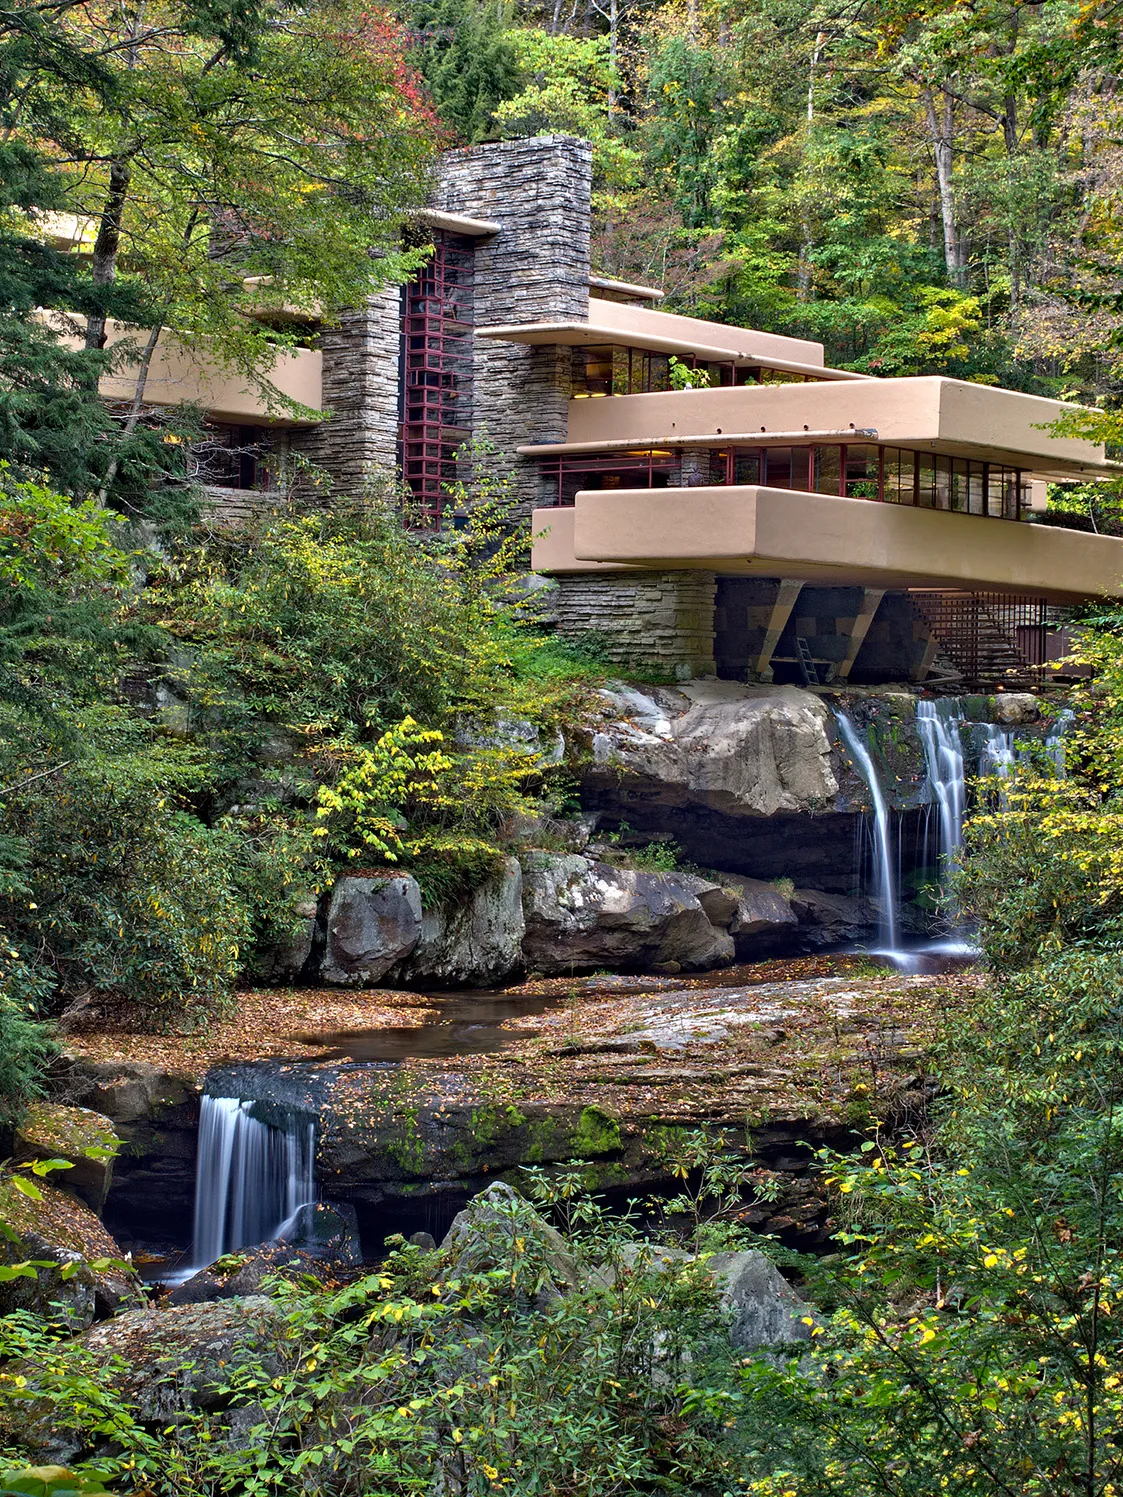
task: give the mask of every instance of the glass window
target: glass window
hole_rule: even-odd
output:
[[[985,465],[978,462],[968,462],[967,467],[967,509],[971,514],[982,515],[987,514],[986,499]]]
[[[792,452],[792,463],[791,484],[792,488],[805,492],[812,491],[813,463],[814,448],[794,448]]]
[[[921,507],[931,509],[937,506],[936,480],[934,459],[931,453],[916,453],[915,457],[916,469],[916,502]]]
[[[887,447],[883,452],[883,496],[886,501],[911,505],[916,504],[915,483],[915,454],[910,451]]]
[[[769,487],[788,489],[792,488],[792,450],[789,446],[765,449],[766,466],[764,483]]]
[[[841,448],[837,446],[814,447],[812,491],[836,496],[840,493],[841,473]]]
[[[878,452],[875,447],[859,445],[845,447],[845,494],[849,497],[869,499],[877,499],[879,491],[878,472]]]
[[[935,486],[935,507],[941,510],[949,510],[953,508],[952,499],[952,479],[951,460],[944,455],[933,455]]]
[[[732,463],[732,453],[728,450],[710,450],[709,455],[709,482],[716,485],[724,485],[730,482],[730,478]]]
[[[733,483],[740,485],[755,485],[761,483],[761,450],[756,448],[742,449],[735,450],[733,458]]]

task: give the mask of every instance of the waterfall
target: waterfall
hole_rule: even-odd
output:
[[[937,866],[941,889],[947,894],[962,844],[969,774],[1007,776],[1023,754],[1016,744],[1016,730],[991,723],[972,723],[958,697],[919,700],[916,705],[916,724],[924,755],[927,798],[936,823],[934,857],[930,856],[932,823],[926,823],[923,866]],[[856,769],[869,790],[873,805],[874,895],[879,907],[879,940],[883,949],[898,953],[900,882],[889,812],[874,763],[864,738],[844,711],[836,708],[835,714],[841,736]],[[1064,775],[1064,734],[1073,715],[1068,709],[1060,713],[1043,746],[1058,775]],[[967,753],[964,747],[965,730],[968,743]]]
[[[1060,777],[1064,777],[1066,768],[1065,739],[1068,728],[1075,715],[1072,709],[1065,708],[1058,715],[1045,741],[1045,749],[1053,765],[1055,773]]]
[[[937,860],[941,885],[946,884],[961,846],[966,794],[966,776],[960,728],[963,718],[958,698],[917,701],[917,728],[925,759],[928,797],[938,811],[938,837]]]
[[[293,1114],[286,1127],[274,1127],[252,1116],[253,1102],[236,1098],[203,1096],[198,1139],[193,1261],[196,1267],[206,1266],[225,1253],[271,1240],[299,1207],[316,1199],[314,1179],[315,1122],[305,1114]]]
[[[836,708],[836,719],[848,751],[871,796],[874,808],[875,895],[879,911],[879,939],[883,947],[890,951],[896,950],[898,945],[898,905],[899,893],[888,809],[872,758],[866,745],[845,712]]]
[[[997,775],[1004,778],[1015,765],[1018,757],[1013,730],[1002,728],[994,724],[984,724],[985,735],[979,754],[979,775]]]

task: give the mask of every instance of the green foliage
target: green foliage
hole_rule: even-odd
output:
[[[234,840],[223,829],[207,827],[185,808],[202,781],[202,761],[181,747],[149,743],[143,728],[93,712],[77,722],[91,732],[91,748],[59,774],[21,790],[6,805],[7,822],[28,850],[27,894],[0,901],[0,918],[28,952],[39,948],[38,958],[71,993],[94,991],[102,1001],[126,1002],[166,1015],[209,1006],[222,998],[239,969],[239,948],[247,933],[247,917],[234,885]]]
[[[492,129],[492,115],[501,102],[516,96],[522,79],[515,49],[507,35],[509,20],[504,8],[483,0],[415,0],[406,11],[412,33],[412,53],[440,115],[464,143],[473,144],[488,137]]]
[[[439,731],[422,729],[409,717],[383,734],[372,746],[356,749],[356,763],[346,769],[334,785],[319,788],[317,816],[326,819],[326,824],[316,829],[347,857],[354,858],[371,849],[379,860],[394,863],[406,848],[401,833],[407,827],[402,814],[408,803],[440,804],[439,776],[453,767],[453,760],[432,745],[443,743],[443,736]]]
[[[1051,762],[1021,762],[1008,781],[994,785],[991,800],[971,819],[966,830],[969,856],[962,881],[964,908],[978,920],[987,955],[999,968],[1025,966],[1041,954],[1053,954],[1072,943],[1113,947],[1123,926],[1123,856],[1119,832],[1123,824],[1123,621],[1116,612],[1103,612],[1076,630],[1075,660],[1086,662],[1096,672],[1090,684],[1070,694],[1075,717],[1065,737],[1065,778],[1057,778]]]
[[[36,1367],[22,1387],[4,1372],[8,1438],[18,1441],[31,1413],[68,1432],[86,1453],[99,1446],[95,1469],[106,1483],[165,1497],[202,1491],[297,1491],[311,1483],[322,1497],[399,1497],[438,1490],[480,1495],[504,1488],[534,1497],[570,1492],[592,1497],[653,1492],[718,1497],[734,1478],[745,1441],[730,1350],[712,1286],[699,1263],[661,1264],[631,1229],[578,1190],[536,1173],[529,1182],[534,1202],[569,1219],[566,1238],[548,1233],[525,1200],[499,1201],[477,1227],[463,1256],[425,1255],[404,1244],[374,1273],[342,1289],[278,1283],[273,1292],[283,1317],[276,1345],[228,1365],[203,1410],[152,1423],[114,1387],[123,1368],[105,1368],[81,1342],[53,1343],[26,1318],[12,1317],[4,1327],[3,1353]],[[564,1273],[575,1269],[578,1283],[562,1292]],[[241,1433],[228,1439],[232,1420]]]
[[[588,665],[532,630],[533,602],[511,583],[526,540],[510,523],[510,484],[482,444],[467,454],[471,477],[453,495],[464,525],[448,537],[406,531],[398,511],[379,499],[326,514],[277,513],[252,536],[182,543],[163,555],[130,556],[117,547],[110,513],[0,470],[0,563],[8,585],[0,602],[0,916],[15,954],[12,966],[37,1015],[107,1009],[178,1023],[220,1005],[241,972],[269,972],[271,952],[289,943],[336,868],[360,856],[409,865],[432,901],[452,899],[490,876],[502,856],[500,827],[541,793],[553,771],[541,761],[540,734],[553,735]],[[30,1038],[13,1016],[8,1047],[18,1075]],[[121,693],[122,677],[140,683],[139,711]],[[148,573],[144,590],[132,581],[139,565]]]
[[[5,932],[0,932],[0,1128],[18,1122],[25,1103],[42,1094],[42,1078],[48,1062],[56,1052],[46,1027],[37,1020],[51,994],[51,985],[44,971],[33,962],[24,960]]]
[[[798,1367],[754,1369],[749,1392],[774,1434],[759,1444],[753,1470],[737,1492],[758,1497],[926,1497],[940,1493],[1111,1497],[1123,1476],[1118,1430],[1123,1419],[1123,1260],[1123,1197],[1117,1187],[1123,1165],[1123,957],[1121,951],[1120,791],[1123,786],[1123,632],[1114,612],[1084,623],[1078,653],[1098,668],[1092,683],[1074,695],[1075,723],[1066,743],[1066,779],[1044,761],[1026,762],[988,787],[969,828],[960,895],[977,922],[992,974],[971,1005],[950,1017],[935,1059],[941,1101],[923,1134],[869,1139],[858,1156],[819,1155],[837,1203],[841,1260],[820,1277],[819,1295],[839,1307],[811,1358]]]
[[[495,123],[506,137],[556,133],[576,135],[591,142],[598,185],[611,190],[636,184],[640,167],[640,156],[622,139],[616,125],[613,99],[620,81],[607,38],[552,35],[538,29],[526,28],[509,32],[508,37],[518,63],[528,79],[520,92],[498,104],[494,112]]]
[[[97,1476],[80,1474],[58,1466],[47,1466],[0,1472],[0,1497],[102,1497],[110,1497],[108,1490]]]
[[[693,368],[673,355],[669,359],[670,370],[670,383],[672,389],[681,390],[710,387],[714,382],[713,375],[706,369]]]
[[[804,1497],[935,1494],[1110,1494],[1123,1473],[1115,1432],[1123,1415],[1121,1384],[1123,1203],[1115,1184],[1122,1161],[1118,1118],[1123,1072],[1120,1022],[1123,969],[1117,954],[1069,952],[986,989],[972,1012],[951,1028],[941,1054],[940,1078],[949,1095],[935,1140],[867,1142],[863,1158],[821,1155],[846,1224],[837,1237],[847,1257],[830,1275],[829,1293],[840,1306],[812,1358],[797,1369],[755,1369],[749,1382],[774,1433],[742,1491],[769,1497],[791,1489]]]

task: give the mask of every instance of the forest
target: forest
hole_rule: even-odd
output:
[[[901,1002],[897,1062],[854,1048],[837,1013],[791,1074],[812,1098],[793,1167],[757,1149],[780,1104],[651,1111],[633,1189],[627,1110],[581,1100],[568,1144],[502,1154],[541,1098],[505,1079],[471,1115],[491,1211],[438,1244],[402,1207],[438,1169],[407,1081],[386,1083],[402,1187],[384,1249],[331,1263],[267,1254],[250,1288],[167,1307],[98,1216],[140,1145],[103,1132],[73,1142],[41,1120],[87,1112],[72,1082],[78,1068],[132,1103],[172,1072],[184,1084],[145,1112],[157,1155],[203,1092],[206,1066],[258,1057],[283,1069],[309,1020],[253,1034],[252,1003],[319,1003],[282,959],[346,877],[403,878],[449,920],[524,855],[581,861],[582,782],[610,693],[673,691],[674,675],[624,670],[600,640],[555,632],[527,566],[529,531],[501,453],[485,438],[462,450],[446,529],[410,525],[410,496],[393,470],[345,492],[308,460],[242,529],[219,525],[205,502],[214,429],[200,404],[148,399],[161,333],[255,391],[276,421],[313,417],[283,385],[284,364],[355,308],[418,275],[433,251],[417,226],[444,152],[489,142],[572,135],[593,145],[593,273],[666,290],[665,311],[822,343],[829,367],[887,377],[934,375],[1073,402],[1057,432],[1123,450],[1123,13],[1115,0],[553,0],[405,0],[396,11],[353,0],[8,0],[0,15],[0,1495],[105,1497],[655,1497],[1118,1497],[1123,1476],[1123,603],[1099,598],[1066,613],[1074,676],[1041,692],[1040,722],[1065,727],[1063,757],[1020,743],[1001,779],[973,776],[961,855],[930,901],[973,933],[971,967],[898,991],[862,948],[744,981],[828,980]],[[598,1048],[580,1029],[582,992],[658,1000],[690,967],[597,960],[549,993],[571,1006],[551,1083],[568,1103],[569,1064]],[[775,1347],[736,1343],[709,1259],[762,1254],[799,1331]],[[601,868],[725,889],[712,867],[620,818],[593,843]],[[1122,534],[1123,478],[1051,484],[1045,519],[1108,538]],[[800,1028],[784,1011],[759,1045],[722,1062],[759,1078]],[[816,1202],[818,1237],[775,1225],[788,1169]],[[666,1059],[656,1041],[602,1044],[615,1066]],[[105,1174],[97,1209],[75,1202],[89,1170]],[[685,1091],[733,1086],[706,1061]],[[206,1267],[237,1275],[249,1262],[241,1246]]]

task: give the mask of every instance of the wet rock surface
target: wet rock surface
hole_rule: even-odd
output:
[[[498,1176],[518,1183],[520,1167],[581,1160],[593,1185],[626,1193],[658,1187],[668,1171],[662,1149],[681,1130],[708,1124],[740,1143],[750,1134],[761,1168],[775,1174],[782,1188],[777,1202],[752,1207],[751,1222],[813,1246],[820,1238],[825,1208],[808,1181],[809,1144],[844,1143],[878,1117],[900,1117],[926,1098],[923,1053],[945,1010],[973,988],[970,974],[912,976],[866,969],[854,959],[818,956],[729,968],[709,975],[611,976],[543,979],[485,997],[480,1010],[491,1048],[468,1054],[456,1041],[473,1001],[463,993],[450,1002],[409,992],[260,991],[241,995],[239,1013],[204,1036],[74,1035],[71,1080],[86,1071],[97,1080],[103,1111],[115,1095],[131,1114],[142,1088],[122,1077],[154,1074],[159,1060],[165,1082],[145,1092],[154,1099],[195,1093],[208,1072],[215,1092],[261,1098],[263,1120],[297,1109],[320,1117],[317,1175],[323,1196],[355,1207],[366,1253],[377,1251],[387,1231],[443,1233],[466,1199]],[[138,1209],[129,1175],[110,1192],[109,1219],[134,1235],[162,1207],[152,1160],[141,1156],[131,1162],[149,1191]],[[159,1132],[158,1119],[116,1125],[150,1140]],[[101,1054],[111,1046],[123,1051],[110,1086]],[[390,1038],[394,1061],[366,1059]],[[255,1061],[267,1042],[275,1058]],[[188,1212],[180,1241],[191,1237]]]
[[[285,1224],[280,1241],[310,1259],[341,1265],[356,1265],[363,1260],[355,1207],[342,1203],[315,1201],[302,1205]]]
[[[65,1189],[80,1198],[95,1214],[102,1210],[112,1177],[114,1157],[120,1141],[109,1118],[90,1109],[46,1101],[29,1103],[16,1130],[12,1157],[15,1163],[37,1160],[63,1159],[71,1166],[65,1172]]]
[[[285,1244],[274,1244],[252,1250],[228,1255],[198,1272],[173,1289],[167,1300],[168,1305],[173,1306],[205,1303],[223,1299],[240,1298],[267,1292],[271,1280],[310,1277],[323,1280],[327,1275],[327,1267],[322,1260]]]

